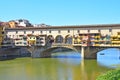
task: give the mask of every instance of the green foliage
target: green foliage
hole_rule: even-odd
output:
[[[120,69],[115,69],[117,70],[113,70],[109,71],[106,73],[99,76],[98,77],[96,80],[120,80]]]

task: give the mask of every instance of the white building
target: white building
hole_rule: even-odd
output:
[[[24,19],[20,19],[16,20],[11,20],[15,22],[16,22],[18,26],[28,27],[29,25],[29,27],[32,26],[30,22],[28,20]]]
[[[33,27],[49,27],[51,25],[47,25],[43,23],[41,24],[34,24]]]

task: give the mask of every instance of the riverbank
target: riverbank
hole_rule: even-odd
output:
[[[109,71],[104,74],[103,74],[99,76],[98,76],[96,80],[120,80],[120,68],[113,70],[111,70]]]
[[[9,48],[0,48],[0,61],[7,60],[9,60],[21,57],[31,57],[31,55],[27,50],[26,48],[19,48],[15,47],[17,48],[7,47]]]

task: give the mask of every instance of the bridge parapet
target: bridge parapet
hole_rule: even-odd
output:
[[[59,43],[54,43],[53,42],[52,47],[71,47],[73,45],[71,44]]]

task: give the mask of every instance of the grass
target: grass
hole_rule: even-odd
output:
[[[120,80],[120,67],[119,69],[111,70],[106,73],[102,74],[103,75],[98,76],[96,80]]]

